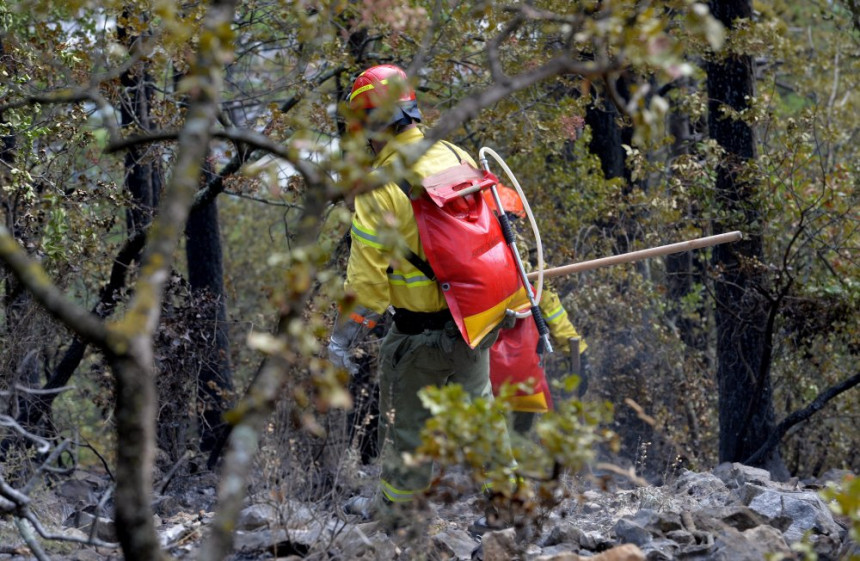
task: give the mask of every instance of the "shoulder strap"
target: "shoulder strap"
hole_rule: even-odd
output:
[[[446,147],[454,154],[458,161],[462,163],[464,161],[463,160],[459,154],[454,148],[451,144],[446,141],[442,140],[441,143]]]
[[[405,254],[406,259],[417,269],[423,273],[429,280],[436,280],[435,274],[427,261],[422,259],[414,252],[411,249],[407,248]],[[410,183],[405,179],[401,179],[397,184],[409,200],[411,200],[411,196],[410,196],[412,188]]]
[[[427,261],[422,259],[414,252],[411,249],[407,248],[405,256],[409,262],[431,280],[436,280],[435,274]],[[398,185],[407,198],[411,200],[412,185],[404,178],[399,181]],[[460,155],[451,144],[443,140],[440,142],[447,148],[448,148],[458,161],[462,163],[463,161]]]

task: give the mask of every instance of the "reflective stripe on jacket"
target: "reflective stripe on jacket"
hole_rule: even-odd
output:
[[[355,294],[359,305],[381,313],[390,305],[419,312],[433,312],[447,308],[447,303],[437,282],[428,278],[395,249],[396,244],[403,243],[422,259],[426,259],[420,240],[410,201],[397,184],[391,183],[356,197],[351,233],[351,251],[348,263],[345,288]],[[427,177],[459,163],[449,147],[441,143],[434,144],[410,169],[418,178]],[[395,136],[378,155],[374,165],[380,167],[392,164],[398,149],[422,141],[425,135],[415,126]],[[461,160],[477,165],[468,154],[458,149]]]

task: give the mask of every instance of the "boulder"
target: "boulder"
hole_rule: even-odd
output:
[[[478,545],[478,542],[472,538],[468,532],[458,529],[448,529],[432,536],[432,540],[436,551],[442,555],[437,558],[449,558],[461,560],[467,560],[471,558],[471,554]]]
[[[642,546],[641,550],[645,555],[647,561],[672,561],[676,558],[676,554],[680,548],[679,544],[669,539],[655,539]]]
[[[518,549],[515,530],[512,527],[504,530],[486,533],[482,538],[483,561],[508,561],[518,557]]]
[[[278,512],[277,508],[269,504],[256,504],[245,508],[240,512],[237,521],[236,529],[248,531],[271,526],[278,524]]]
[[[742,488],[745,484],[750,483],[758,485],[766,485],[772,482],[770,473],[766,470],[745,465],[738,463],[724,463],[719,465],[713,470],[713,474],[724,482],[729,489],[735,489]]]
[[[740,531],[746,530],[760,526],[765,522],[757,513],[748,507],[741,505],[735,505],[733,506],[715,507],[705,508],[696,512],[694,518],[697,527],[704,529],[716,527],[706,519],[717,520],[727,525]]]
[[[94,536],[98,539],[107,542],[117,542],[116,528],[113,520],[103,517],[98,517],[90,513],[80,509],[68,517],[64,523],[64,526],[78,529],[88,536],[91,534],[93,525],[96,525]]]
[[[778,529],[765,525],[759,526],[742,531],[744,537],[752,543],[757,544],[758,548],[770,553],[779,553],[788,555],[792,555],[792,551],[786,542],[782,534]]]
[[[731,502],[731,494],[724,482],[712,473],[700,473],[684,470],[674,484],[675,494],[695,500],[700,506],[723,506]]]
[[[552,529],[547,537],[542,541],[541,545],[545,547],[563,544],[569,544],[575,546],[570,549],[578,549],[584,541],[589,541],[584,532],[578,528],[569,524],[560,524]]]
[[[744,500],[749,508],[765,518],[770,522],[783,530],[786,540],[790,543],[800,540],[807,531],[817,534],[824,534],[832,536],[840,536],[843,530],[835,521],[829,509],[817,493],[807,491],[794,492],[777,490],[751,484],[747,484],[744,489]]]
[[[348,527],[339,535],[335,543],[336,547],[342,552],[341,556],[334,556],[334,558],[349,559],[366,559],[370,560],[383,559],[396,559],[398,547],[392,539],[383,531],[380,522],[370,522]]]
[[[613,532],[619,541],[634,544],[638,546],[643,546],[653,539],[650,531],[637,522],[628,518],[623,518],[618,520],[613,528]]]

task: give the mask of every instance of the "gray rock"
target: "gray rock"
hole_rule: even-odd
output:
[[[234,549],[245,553],[264,551],[276,544],[284,542],[288,540],[288,535],[286,529],[276,529],[272,530],[250,531],[243,531],[239,530],[234,533]]]
[[[272,526],[277,524],[279,519],[277,508],[269,504],[256,504],[243,509],[238,516],[236,529],[248,531]]]
[[[97,491],[97,486],[92,482],[79,479],[69,479],[61,483],[57,490],[57,495],[75,504],[92,504],[98,502]]]
[[[713,470],[713,474],[724,482],[729,489],[736,489],[741,488],[748,483],[759,485],[766,485],[771,482],[771,478],[770,473],[766,470],[745,465],[738,463],[724,463],[719,465]]]
[[[484,561],[507,561],[518,557],[518,550],[515,531],[512,527],[504,530],[486,533],[482,538],[483,556]]]
[[[396,559],[397,544],[383,531],[379,522],[370,522],[349,527],[337,538],[336,545],[343,553],[342,559],[366,559],[370,560],[383,559]]]
[[[560,524],[552,529],[547,537],[543,541],[541,545],[545,547],[561,544],[571,544],[575,545],[577,549],[584,541],[588,541],[588,538],[583,531],[576,527],[569,524]]]
[[[604,510],[604,507],[599,504],[594,502],[588,502],[582,505],[582,511],[587,514],[593,514]]]
[[[171,524],[169,525],[165,525],[157,529],[157,533],[159,541],[162,547],[166,547],[171,544],[190,531],[191,530],[184,525],[180,524]]]
[[[682,559],[700,559],[708,561],[765,561],[764,552],[760,551],[748,538],[738,531],[731,528],[727,528],[716,536],[713,546],[705,556],[687,557],[682,557]]]
[[[798,492],[780,491],[763,487],[746,485],[749,508],[771,521],[787,521],[788,523],[784,530],[785,537],[790,543],[800,540],[805,532],[810,531],[815,534],[826,534],[836,537],[842,533],[841,527],[835,522],[829,509],[819,496],[813,492]]]
[[[812,546],[813,551],[818,555],[820,561],[852,559],[852,556],[843,556],[840,552],[842,544],[838,537],[830,535],[814,534],[808,537],[808,540]],[[855,553],[860,553],[859,551]]]
[[[478,546],[478,542],[475,540],[465,531],[457,529],[448,529],[432,536],[432,540],[437,551],[446,556],[445,558],[452,558],[460,560],[466,560],[471,559],[471,552]]]
[[[767,552],[774,553],[782,553],[788,555],[792,554],[791,549],[786,542],[782,534],[778,529],[766,525],[762,525],[757,527],[745,530],[742,532],[745,538]]]
[[[735,506],[715,507],[705,508],[695,513],[699,521],[703,521],[706,517],[718,520],[733,528],[742,531],[757,527],[766,522],[757,513],[748,507],[740,505]],[[704,522],[696,526],[709,527],[714,527]]]
[[[623,518],[618,520],[613,528],[614,533],[620,542],[630,543],[641,546],[653,540],[650,531],[635,521],[627,518]]]
[[[673,512],[659,512],[649,509],[640,509],[636,514],[628,518],[653,534],[663,534],[670,531],[684,529],[681,519],[681,514]]]
[[[94,537],[103,541],[110,542],[117,542],[115,522],[109,518],[97,517],[89,512],[81,511],[77,511],[66,519],[64,526],[78,529],[88,536],[90,535],[93,525],[96,525]]]
[[[677,552],[680,548],[679,544],[671,540],[665,539],[657,539],[645,544],[641,548],[646,557],[647,561],[671,561],[675,559]]]
[[[666,538],[682,546],[691,545],[696,543],[696,539],[693,534],[686,530],[674,530],[666,533]]]
[[[711,473],[698,473],[684,470],[675,482],[674,487],[676,494],[693,499],[702,506],[723,506],[731,502],[731,494],[723,481]]]

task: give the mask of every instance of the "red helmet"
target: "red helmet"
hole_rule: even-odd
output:
[[[394,65],[385,64],[371,67],[361,73],[355,81],[349,97],[349,106],[350,110],[357,113],[362,111],[368,113],[387,104],[396,102],[393,115],[384,125],[391,125],[399,123],[407,124],[412,121],[421,121],[421,114],[418,109],[415,92],[409,83],[406,73],[400,68]],[[398,83],[401,89],[398,99],[392,99],[393,93],[390,86]]]
[[[498,183],[496,188],[502,203],[503,211],[514,215],[521,218],[526,216],[523,203],[519,196],[518,192],[514,189]],[[489,189],[482,191],[485,200],[492,210],[496,208],[495,201]]]

